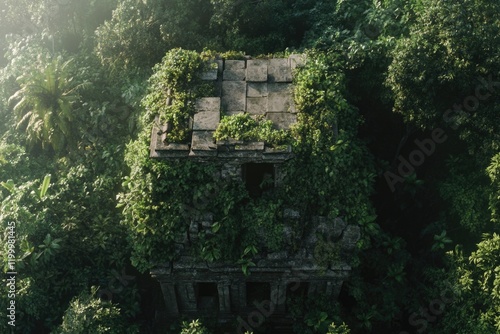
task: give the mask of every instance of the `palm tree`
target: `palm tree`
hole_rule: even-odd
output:
[[[43,149],[51,148],[59,154],[73,146],[75,142],[74,127],[74,103],[79,100],[78,90],[87,83],[76,84],[69,72],[69,66],[73,60],[62,62],[60,58],[57,58],[40,70],[20,76],[17,80],[21,88],[9,98],[9,103],[16,103],[13,109],[17,117],[16,129],[22,129],[26,132],[28,145],[32,148],[37,144],[41,144]]]

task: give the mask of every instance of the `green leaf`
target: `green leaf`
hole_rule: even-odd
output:
[[[15,185],[13,180],[10,179],[6,182],[1,182],[0,185],[1,185],[5,188],[10,192],[13,192],[14,190]]]
[[[43,199],[46,195],[47,192],[50,185],[51,174],[47,174],[44,178],[39,190],[39,195],[40,199]]]

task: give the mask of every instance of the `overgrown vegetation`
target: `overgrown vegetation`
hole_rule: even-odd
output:
[[[115,1],[40,0],[35,2],[6,0],[0,3],[0,207],[2,269],[8,271],[8,227],[16,226],[16,330],[26,333],[155,331],[152,306],[161,308],[161,296],[144,273],[155,264],[178,257],[179,238],[189,228],[187,218],[211,211],[215,223],[212,230],[198,233],[191,255],[206,261],[228,260],[250,273],[256,253],[283,249],[284,208],[297,208],[303,220],[290,227],[301,236],[311,216],[322,215],[359,224],[363,232],[349,282],[344,285],[336,307],[312,301],[295,309],[296,333],[384,333],[400,332],[459,333],[497,333],[500,329],[498,272],[500,168],[498,126],[499,3],[485,0],[445,2],[436,0],[401,1],[225,0],[135,0]],[[230,58],[276,53],[307,52],[309,62],[295,77],[295,96],[299,123],[289,132],[273,130],[268,122],[242,115],[223,118],[216,139],[262,140],[273,146],[290,145],[296,157],[286,163],[282,187],[264,191],[258,200],[240,182],[220,177],[216,162],[201,166],[186,160],[167,162],[148,158],[149,134],[156,115],[172,126],[168,142],[184,142],[189,136],[187,124],[194,112],[193,99],[212,95],[212,88],[202,83],[198,75],[216,54]],[[0,287],[0,332],[7,332],[7,285]],[[177,328],[184,333],[217,333],[217,329],[195,322]],[[325,264],[335,258],[337,250],[319,246]],[[431,141],[435,129],[442,129],[442,142]],[[397,177],[391,187],[385,182],[387,170]]]
[[[250,141],[261,141],[274,146],[287,144],[290,140],[290,136],[288,130],[280,130],[274,129],[272,121],[266,120],[261,115],[254,118],[249,113],[242,113],[234,115],[223,116],[214,134],[214,138],[217,140],[222,141],[233,139],[233,140]]]

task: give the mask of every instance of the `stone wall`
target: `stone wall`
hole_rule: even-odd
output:
[[[307,235],[302,237],[303,241],[301,249],[297,251],[291,251],[285,247],[282,251],[255,256],[255,267],[250,267],[248,276],[243,273],[241,267],[232,263],[220,262],[210,263],[197,260],[187,255],[182,255],[177,261],[165,263],[151,271],[152,276],[160,282],[168,315],[172,320],[183,314],[191,315],[195,317],[208,312],[222,321],[233,318],[235,315],[244,316],[252,312],[262,304],[266,304],[273,309],[272,313],[273,317],[286,317],[286,300],[298,290],[310,297],[317,295],[326,296],[333,300],[337,298],[344,280],[348,277],[351,269],[348,263],[360,235],[360,231],[357,225],[348,224],[339,218],[333,220],[322,217],[315,217],[312,223],[313,227]],[[340,252],[339,257],[325,266],[318,265],[314,255],[319,238],[339,247]],[[209,311],[203,304],[198,290],[199,284],[212,283],[217,292],[213,298],[212,306]],[[246,295],[254,284],[264,284],[270,288],[256,302]],[[288,246],[294,242],[291,230],[285,228],[284,233],[285,242]],[[283,216],[293,219],[301,218],[295,210],[287,209]],[[204,227],[210,228],[210,218],[208,214]],[[186,245],[185,250],[189,249],[189,238],[184,238]],[[197,228],[190,232],[197,233]],[[199,226],[198,221],[194,225]]]

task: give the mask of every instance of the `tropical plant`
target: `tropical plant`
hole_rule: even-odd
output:
[[[14,103],[13,109],[17,116],[17,128],[25,131],[28,145],[32,148],[39,143],[43,149],[51,149],[60,154],[74,147],[78,138],[74,112],[74,106],[79,100],[79,90],[85,87],[88,83],[76,83],[71,73],[71,60],[63,62],[61,58],[55,58],[48,64],[42,64],[31,73],[26,73],[17,79],[20,89],[10,97],[9,102]]]

